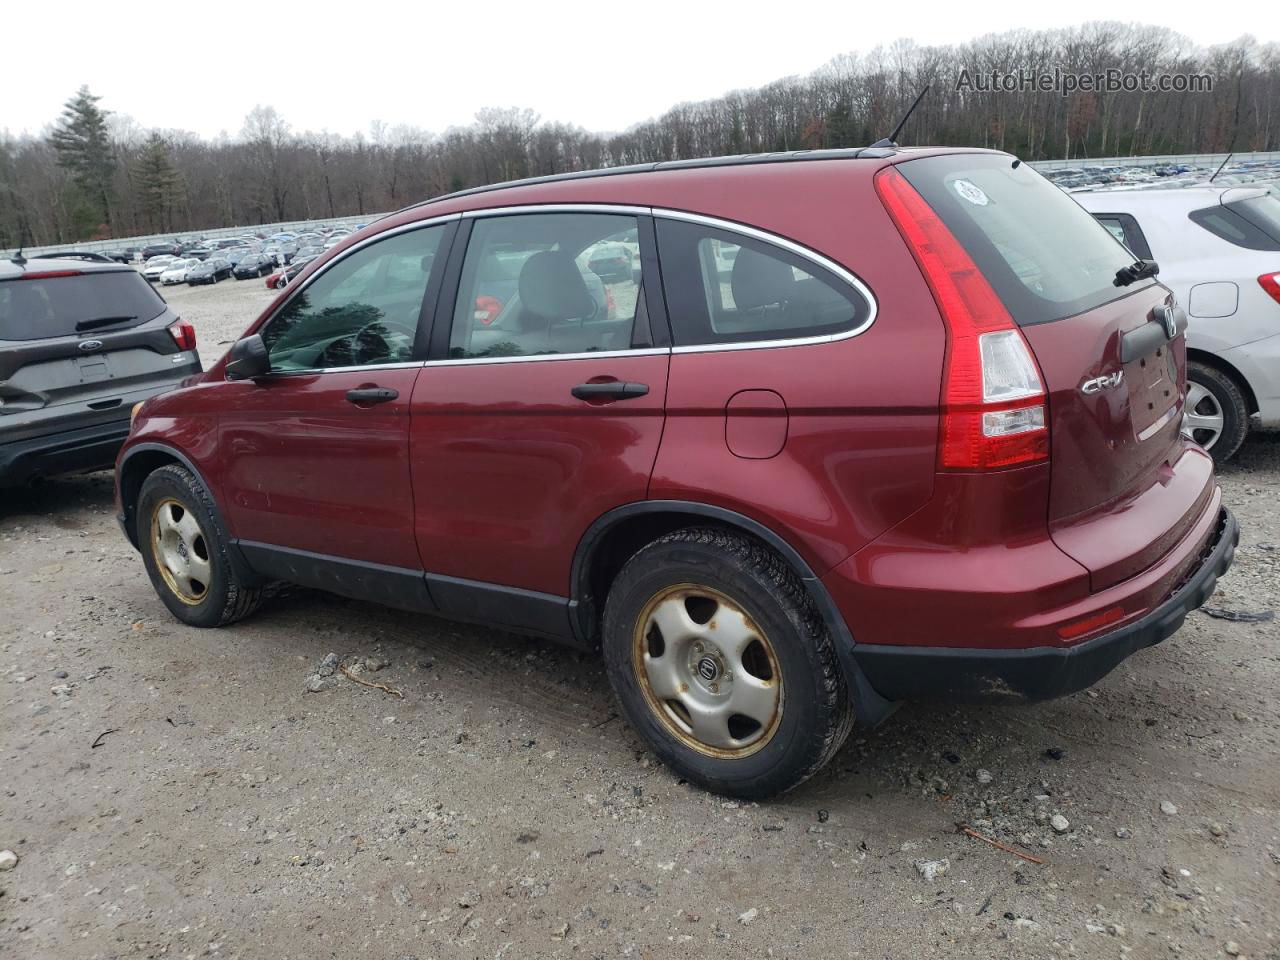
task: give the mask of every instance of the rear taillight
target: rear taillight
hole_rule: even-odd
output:
[[[938,466],[948,470],[978,470],[1011,467],[1046,461],[1049,456],[1046,396],[1041,377],[1030,348],[988,281],[938,216],[900,173],[890,167],[875,176],[876,190],[919,265],[934,296],[947,330],[947,346],[941,395],[942,423]]]
[[[177,320],[167,328],[180,350],[194,350],[196,346],[196,334],[192,324],[184,320]]]
[[[1280,273],[1269,273],[1258,277],[1258,281],[1266,293],[1274,300],[1280,303]]]

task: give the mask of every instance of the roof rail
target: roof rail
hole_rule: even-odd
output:
[[[484,185],[453,192],[411,204],[387,216],[446,200],[520,187],[550,183],[633,174],[713,167],[742,166],[800,161],[861,159],[881,159],[897,154],[896,148],[868,147],[803,150],[654,162],[548,175]]]

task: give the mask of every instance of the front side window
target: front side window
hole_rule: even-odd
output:
[[[526,214],[480,218],[474,224],[462,270],[448,354],[451,359],[558,355],[630,349],[641,297],[637,219],[616,214],[560,213],[556,214]]]
[[[870,303],[847,283],[810,260],[769,243],[696,223],[663,219],[658,221],[659,252],[664,287],[677,345],[700,345],[811,337],[845,333],[859,326],[869,315]]]
[[[400,234],[356,250],[327,269],[289,301],[261,332],[274,370],[283,372],[411,361],[423,302],[446,227],[435,226]]]

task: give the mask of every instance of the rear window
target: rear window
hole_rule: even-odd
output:
[[[1083,313],[1142,288],[1138,285],[1119,289],[1114,282],[1117,271],[1133,262],[1133,255],[1073,199],[1023,163],[1004,156],[948,155],[908,161],[895,167],[935,211],[973,259],[1019,326],[1044,323]]]
[[[46,279],[17,279],[0,282],[0,340],[33,340],[78,335],[85,336],[129,328],[159,316],[165,309],[165,303],[137,272],[130,270],[117,272],[98,272],[66,277],[50,277]]]
[[[1236,246],[1253,250],[1280,251],[1280,200],[1273,191],[1266,194],[1233,201],[1224,197],[1225,201],[1190,213],[1191,220],[1214,235]]]

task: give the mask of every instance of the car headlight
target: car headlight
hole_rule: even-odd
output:
[[[130,418],[130,423],[132,425],[145,401],[141,401],[134,404],[131,409]]]

